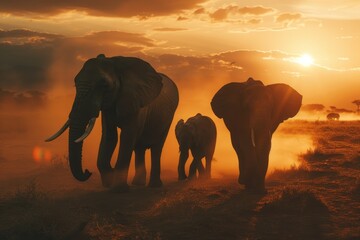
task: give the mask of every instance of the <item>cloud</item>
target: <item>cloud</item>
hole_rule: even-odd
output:
[[[187,17],[179,16],[177,19],[177,21],[184,21],[190,19]]]
[[[273,8],[266,7],[260,6],[245,6],[247,7],[238,8],[238,13],[242,14],[255,15],[263,15],[271,13],[275,11]]]
[[[101,53],[111,56],[115,55],[136,56],[143,57],[142,51],[146,48],[155,46],[154,41],[141,34],[114,31],[96,32],[80,37],[69,37],[25,30],[14,30],[10,31],[0,31],[0,58],[0,88],[21,90],[22,91],[32,89],[45,90],[60,83],[66,86],[70,86],[74,83],[68,80],[73,78],[76,73],[81,67],[84,61]],[[31,41],[34,37],[42,39],[38,41]]]
[[[218,21],[226,20],[230,15],[237,16],[251,15],[256,16],[260,16],[275,12],[274,8],[270,8],[261,6],[248,6],[242,7],[231,5],[224,8],[220,8],[213,12],[208,15],[213,19],[213,20]]]
[[[299,13],[283,13],[279,15],[276,18],[276,22],[279,23],[286,23],[288,24],[298,20],[301,19],[302,15]]]
[[[31,109],[43,107],[46,104],[47,98],[46,94],[43,92],[35,90],[30,90],[22,92],[11,91],[5,90],[0,88],[0,106],[3,108],[10,109],[17,108],[26,109],[30,107]]]
[[[145,0],[135,0],[131,1],[119,0],[110,0],[105,2],[96,0],[82,1],[84,0],[57,0],[51,1],[35,0],[31,1],[25,0],[19,0],[17,1],[0,1],[0,12],[13,14],[16,15],[34,15],[38,14],[48,16],[55,15],[72,10],[83,11],[90,15],[120,17],[131,17],[136,16],[145,17],[169,15],[181,12],[184,10],[191,9],[199,7],[199,4],[206,0],[167,1],[169,0],[155,0],[151,1]]]
[[[153,40],[146,37],[142,34],[117,31],[103,31],[99,32],[95,32],[88,35],[84,36],[84,38],[94,41],[98,41],[110,43],[114,43],[117,42],[135,44],[150,47],[154,46],[155,44]]]
[[[162,28],[156,28],[152,30],[156,31],[160,31],[169,32],[176,31],[180,31],[189,30],[185,28],[174,28],[164,27]]]
[[[30,43],[19,45],[13,45],[6,43],[0,43],[0,65],[0,87],[14,89],[12,88],[21,89],[43,89],[48,87],[50,83],[47,80],[47,71],[50,66],[52,57],[53,47],[52,45],[47,45]]]
[[[197,9],[192,13],[196,15],[201,14],[205,14],[206,12],[205,8],[199,8]]]
[[[61,35],[37,32],[25,29],[13,29],[15,30],[3,31],[5,30],[0,30],[0,43],[19,44],[29,43],[40,42],[46,42],[51,41],[55,39],[62,38],[62,36]]]

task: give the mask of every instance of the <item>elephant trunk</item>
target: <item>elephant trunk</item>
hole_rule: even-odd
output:
[[[85,130],[86,124],[86,122],[81,123],[76,121],[71,121],[70,125],[69,134],[69,162],[71,171],[73,175],[77,180],[81,181],[85,181],[90,178],[91,174],[87,169],[83,172],[82,165],[82,151],[83,141],[79,142],[75,142],[78,138],[82,136]]]

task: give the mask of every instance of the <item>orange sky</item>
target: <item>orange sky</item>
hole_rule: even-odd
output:
[[[356,107],[350,102],[360,97],[360,14],[360,0],[337,1],[333,0],[304,1],[215,1],[195,0],[169,1],[165,0],[105,1],[39,1],[21,1],[1,1],[0,6],[0,80],[0,88],[20,91],[34,89],[50,93],[59,87],[66,89],[73,86],[73,78],[85,59],[104,53],[109,56],[118,55],[138,56],[147,60],[159,70],[169,75],[183,88],[195,89],[200,83],[203,90],[206,85],[210,90],[230,81],[244,81],[250,76],[262,80],[266,83],[283,82],[290,84],[304,95],[304,103],[318,103],[351,109]],[[306,53],[314,62],[306,67],[298,61]]]
[[[223,84],[234,81],[244,81],[251,76],[267,84],[281,82],[289,84],[303,95],[303,104],[324,104],[327,110],[330,106],[355,110],[355,106],[352,101],[360,98],[360,0],[283,1],[273,0],[261,1],[245,0],[241,1],[187,0],[172,1],[164,0],[103,1],[63,0],[44,1],[40,0],[19,0],[15,1],[0,1],[0,108],[11,106],[15,113],[14,121],[2,123],[9,132],[21,134],[14,144],[23,144],[27,156],[31,155],[35,146],[44,147],[61,156],[67,152],[66,136],[62,136],[56,141],[46,144],[42,141],[57,130],[67,119],[75,93],[73,79],[86,59],[94,57],[101,53],[111,56],[119,55],[140,57],[151,63],[157,70],[170,76],[177,84],[180,94],[180,103],[174,118],[174,124],[181,118],[186,119],[200,112],[214,119],[218,129],[218,141],[215,158],[219,160],[215,165],[220,164],[236,170],[236,156],[230,144],[228,133],[222,121],[216,118],[210,107],[211,98]],[[85,145],[85,155],[94,170],[96,162],[91,158],[96,155],[100,132],[100,120]],[[178,156],[177,145],[172,125],[163,153],[176,166]],[[307,136],[292,140],[286,135],[286,141],[306,149],[291,149],[288,159],[296,161],[296,156],[310,147],[311,143]],[[285,154],[281,146],[282,136],[275,136],[272,162],[276,162],[277,151]],[[29,113],[25,115],[16,106]],[[0,114],[7,114],[8,108]]]

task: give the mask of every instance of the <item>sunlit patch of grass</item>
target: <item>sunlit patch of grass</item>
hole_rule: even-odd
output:
[[[301,158],[309,162],[326,160],[327,159],[335,157],[340,157],[344,156],[344,154],[338,153],[326,153],[318,148],[313,148],[315,149],[308,149],[306,153],[300,155]]]
[[[328,209],[321,199],[320,199],[311,191],[307,189],[296,188],[292,187],[287,187],[282,190],[281,193],[272,200],[264,205],[261,210],[262,213],[275,213],[292,214],[301,215],[323,213],[327,213]]]
[[[88,225],[87,225],[85,230],[88,236],[92,239],[104,240],[111,239],[121,239],[125,237],[125,236],[129,234],[124,225],[116,223],[113,219],[109,218],[108,219],[102,218],[96,215],[94,215],[92,219]]]
[[[272,180],[282,179],[295,178],[301,178],[309,176],[310,171],[306,164],[305,163],[301,163],[299,166],[293,165],[288,169],[276,169],[267,176],[267,179]]]

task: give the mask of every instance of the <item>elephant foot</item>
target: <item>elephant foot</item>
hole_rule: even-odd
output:
[[[243,176],[242,178],[241,174],[238,179],[238,183],[243,185],[244,183],[245,185],[245,181]]]
[[[187,176],[185,175],[179,175],[178,178],[179,181],[183,181],[187,179]]]
[[[132,182],[132,185],[139,186],[145,186],[146,184],[146,178],[142,177],[139,177],[135,176]]]
[[[110,192],[115,193],[122,193],[129,192],[129,188],[128,184],[124,183],[126,184],[119,184],[111,187]]]
[[[113,176],[112,172],[107,172],[109,173],[102,173],[101,175],[101,179],[103,187],[108,188],[110,188],[112,186],[113,182]]]
[[[150,179],[150,181],[148,187],[154,188],[158,188],[163,186],[163,184],[161,180],[162,179],[154,180]]]

